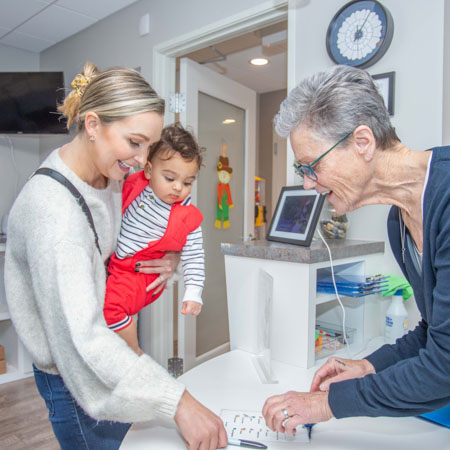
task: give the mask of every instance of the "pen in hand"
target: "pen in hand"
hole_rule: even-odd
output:
[[[312,428],[314,424],[304,424],[304,426],[307,430],[309,440],[311,440],[311,438]]]

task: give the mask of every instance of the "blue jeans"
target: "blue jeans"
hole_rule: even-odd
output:
[[[119,448],[131,424],[106,421],[97,421],[87,415],[72,396],[60,376],[46,373],[33,366],[35,380],[39,393],[43,398],[49,411],[49,419],[56,437],[62,450],[114,450]]]

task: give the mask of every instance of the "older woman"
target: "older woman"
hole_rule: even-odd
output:
[[[291,392],[269,398],[264,405],[263,413],[269,428],[292,433],[297,425],[353,416],[412,416],[438,409],[450,403],[450,147],[437,147],[425,152],[411,150],[399,140],[391,124],[385,106],[370,76],[365,71],[345,66],[337,66],[328,71],[316,74],[301,82],[283,102],[275,121],[278,134],[289,137],[295,154],[297,171],[304,176],[304,187],[328,194],[328,200],[340,214],[370,204],[392,204],[388,219],[388,234],[393,253],[403,273],[412,286],[422,319],[415,329],[391,345],[385,345],[361,361],[331,358],[315,373],[310,393]]]

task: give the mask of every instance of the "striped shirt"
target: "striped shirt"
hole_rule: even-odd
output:
[[[147,247],[150,242],[161,239],[166,231],[171,210],[171,205],[164,202],[158,198],[150,187],[146,186],[142,192],[135,198],[124,212],[116,249],[116,255],[120,260],[132,256],[137,252]],[[181,252],[181,260],[183,269],[185,292],[183,301],[194,301],[202,304],[201,296],[205,279],[203,242],[201,226],[187,236],[186,243]],[[187,205],[192,201],[190,195],[180,204]]]

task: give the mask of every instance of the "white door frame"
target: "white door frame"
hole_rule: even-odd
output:
[[[153,49],[153,60],[152,85],[161,98],[169,99],[170,93],[175,92],[176,82],[176,58],[236,36],[288,19],[288,5],[291,0],[272,0],[201,28],[156,45]],[[145,349],[161,364],[167,368],[167,359],[173,355],[173,301],[165,292],[161,299],[152,306],[150,316],[150,325],[149,342]],[[165,124],[174,122],[175,115],[166,107]],[[288,56],[288,85],[292,75],[289,69],[289,58],[294,50],[289,51],[289,47],[295,47],[289,39]]]
[[[180,120],[183,125],[191,127],[197,136],[199,127],[198,114],[199,92],[205,94],[240,108],[245,111],[244,173],[243,227],[239,233],[243,239],[254,233],[254,187],[255,165],[257,109],[257,92],[239,83],[213,71],[187,58],[182,58],[180,62],[180,91],[185,94],[186,104],[185,111],[180,113]],[[184,360],[184,368],[188,370],[205,361],[228,351],[230,346],[228,342],[197,357],[196,346],[196,318],[178,315],[178,356]],[[182,283],[179,283],[180,290],[178,297],[180,310],[184,289]],[[192,191],[192,202],[197,205],[197,183]],[[239,194],[236,195],[239,203]]]

